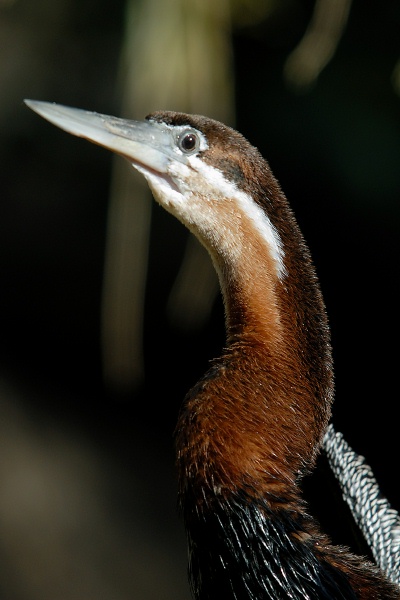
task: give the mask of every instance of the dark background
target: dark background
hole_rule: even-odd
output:
[[[49,100],[111,114],[118,113],[117,67],[124,21],[124,1],[90,0],[30,3],[25,0],[0,3],[0,126],[0,414],[0,597],[9,600],[104,598],[187,598],[185,542],[182,525],[176,513],[172,434],[181,399],[224,343],[223,314],[219,297],[208,324],[198,333],[185,333],[171,326],[164,309],[187,239],[182,227],[160,209],[154,208],[144,323],[144,382],[122,395],[105,386],[102,373],[99,321],[111,159],[110,153],[65,134],[44,122],[23,105],[23,98]],[[290,201],[313,254],[331,322],[336,378],[335,425],[373,468],[385,494],[397,509],[400,505],[398,478],[398,272],[400,217],[400,100],[392,83],[392,72],[400,56],[400,5],[397,0],[353,2],[348,24],[334,57],[308,93],[295,93],[285,83],[282,70],[287,56],[303,36],[315,3],[303,1],[285,3],[286,8],[250,27],[236,27],[233,32],[236,126],[265,155]],[[324,477],[317,474],[310,501],[325,505],[321,518],[341,542],[353,543],[327,498]]]

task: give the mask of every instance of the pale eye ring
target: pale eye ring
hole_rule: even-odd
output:
[[[193,129],[188,129],[181,133],[178,138],[177,143],[180,150],[185,154],[193,154],[199,150],[200,146],[200,141],[199,136],[196,131],[192,130]]]

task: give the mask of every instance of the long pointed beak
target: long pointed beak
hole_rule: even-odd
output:
[[[67,132],[100,145],[125,157],[136,166],[154,170],[160,173],[166,173],[168,165],[172,157],[172,139],[171,132],[166,127],[151,121],[132,121],[75,108],[68,107],[54,103],[31,100],[25,100],[27,106],[53,124],[59,127]],[[175,155],[175,160],[180,158]]]

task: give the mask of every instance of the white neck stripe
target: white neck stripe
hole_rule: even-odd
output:
[[[221,171],[205,163],[199,157],[193,157],[191,161],[196,170],[218,189],[225,197],[235,199],[243,212],[250,220],[256,229],[268,245],[277,268],[277,274],[279,279],[283,279],[286,274],[286,269],[284,263],[284,249],[278,232],[263,209],[246,193],[240,190],[234,183],[227,181]]]

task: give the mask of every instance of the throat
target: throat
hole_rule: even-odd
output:
[[[221,269],[217,269],[224,302],[227,339],[228,345],[241,336],[245,338],[252,334],[265,344],[270,344],[273,339],[283,344],[285,335],[281,318],[282,309],[280,296],[282,289],[282,283],[277,274],[275,261],[266,247],[256,252],[240,252],[240,260],[231,262],[224,259],[224,265]]]

